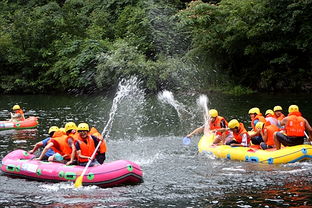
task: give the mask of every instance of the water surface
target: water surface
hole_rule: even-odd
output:
[[[175,99],[186,108],[189,113],[183,111],[180,116],[173,107],[167,104],[159,102],[156,96],[142,96],[126,100],[119,105],[107,142],[109,147],[107,162],[119,159],[126,159],[136,162],[142,167],[144,174],[144,183],[134,186],[126,186],[103,189],[93,186],[74,189],[71,183],[58,183],[54,184],[10,178],[0,174],[0,207],[8,206],[25,207],[182,207],[287,207],[312,206],[312,161],[291,164],[275,165],[257,164],[217,159],[210,155],[197,154],[197,146],[200,136],[194,137],[190,145],[184,146],[181,139],[189,132],[203,123],[202,110],[195,104],[199,94],[189,94],[175,95]],[[106,124],[114,96],[105,95],[88,96],[38,95],[8,96],[1,95],[0,100],[0,121],[8,118],[10,108],[17,103],[25,110],[27,116],[38,116],[40,124],[37,129],[0,131],[0,159],[14,149],[21,149],[30,150],[35,143],[47,137],[47,130],[51,125],[64,126],[65,122],[73,121],[77,123],[86,122],[94,126],[101,131]],[[248,110],[252,107],[258,106],[262,112],[277,105],[281,105],[286,111],[289,104],[298,104],[304,116],[312,122],[312,105],[309,99],[310,95],[279,95],[257,94],[249,96],[227,96],[219,94],[208,94],[210,108],[217,108],[220,114],[228,120],[237,118],[248,125]]]

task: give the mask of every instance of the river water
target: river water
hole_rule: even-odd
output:
[[[201,110],[196,103],[196,99],[201,95],[194,93],[187,93],[180,95],[175,95],[175,99],[184,108],[178,112],[173,106],[159,101],[156,96],[139,94],[120,102],[107,141],[108,145],[107,162],[119,159],[126,159],[137,163],[142,167],[144,174],[144,183],[138,185],[109,188],[104,189],[93,186],[75,189],[71,183],[58,183],[54,184],[11,178],[0,174],[0,207],[146,207],[300,207],[312,207],[312,161],[290,164],[274,165],[258,164],[217,159],[210,155],[197,154],[197,146],[200,136],[193,137],[190,145],[183,145],[182,138],[188,133],[203,123],[203,118]],[[47,137],[47,130],[51,125],[64,126],[65,122],[73,121],[77,123],[86,122],[102,131],[108,120],[114,94],[110,95],[75,95],[71,96],[57,95],[44,95],[0,96],[0,120],[8,119],[9,111],[14,104],[20,104],[28,116],[38,116],[40,125],[36,129],[28,130],[12,130],[0,132],[0,160],[13,149],[21,149],[30,150],[35,143]],[[280,95],[258,94],[247,96],[230,96],[219,94],[208,94],[210,108],[217,108],[220,114],[228,120],[236,117],[248,126],[248,117],[247,113],[250,108],[256,106],[260,108],[262,112],[276,105],[281,105],[286,111],[290,104],[298,104],[303,114],[308,120],[312,121],[312,108],[310,95]]]

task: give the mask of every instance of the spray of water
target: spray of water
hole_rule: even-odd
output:
[[[180,103],[176,100],[175,99],[172,92],[168,91],[169,90],[165,90],[161,92],[159,92],[157,97],[160,102],[168,104],[174,107],[177,112],[180,119],[181,120],[182,120],[182,116],[183,112],[185,112],[191,115],[194,115],[190,113],[182,103]]]
[[[210,120],[208,112],[209,111],[208,106],[208,101],[209,101],[207,96],[205,95],[200,95],[200,96],[197,100],[197,102],[198,106],[202,108],[204,112],[203,116],[204,115],[205,126],[207,123],[208,125],[209,118]]]
[[[107,137],[112,127],[113,120],[117,110],[118,105],[125,97],[130,96],[133,92],[137,91],[134,89],[138,86],[135,84],[133,84],[138,82],[136,77],[132,77],[128,80],[124,80],[126,79],[121,80],[118,85],[118,89],[115,96],[113,100],[113,102],[109,115],[109,119],[107,123],[102,132],[102,136],[105,132],[106,134]]]
[[[117,137],[127,137],[130,139],[138,136],[141,132],[142,127],[146,124],[146,117],[144,114],[146,103],[144,90],[140,87],[142,83],[141,81],[135,78],[132,78],[126,83],[129,90],[129,94],[122,100],[118,106],[118,112],[115,119],[119,121],[115,123],[114,128],[116,127],[117,131],[115,132]]]

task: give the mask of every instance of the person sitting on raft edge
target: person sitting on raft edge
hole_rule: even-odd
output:
[[[41,154],[38,159],[38,160],[42,160],[44,156],[44,155],[50,148],[56,153],[48,158],[48,161],[52,161],[57,162],[66,163],[66,165],[70,165],[74,163],[75,155],[74,137],[76,133],[77,125],[73,122],[69,122],[65,124],[65,129],[66,133],[62,132],[63,131],[58,131],[54,133],[54,137],[48,142],[48,144],[43,150]]]
[[[91,167],[94,166],[99,165],[98,161],[94,158],[91,158],[94,152],[99,141],[103,141],[103,137],[99,138],[93,135],[90,135],[89,131],[90,131],[89,125],[86,123],[80,123],[77,128],[78,134],[75,140],[75,144],[76,154],[78,162],[78,165],[82,166],[86,166],[88,162],[92,159],[92,160],[89,166]]]
[[[49,137],[48,137],[45,139],[41,141],[36,143],[32,150],[31,150],[27,153],[31,154],[35,154],[33,153],[37,151],[35,150],[37,150],[41,147],[43,147],[44,148],[48,143],[53,136],[55,132],[59,131],[59,128],[56,126],[51,126],[48,131]],[[42,159],[43,160],[48,160],[49,157],[55,154],[55,152],[51,149],[49,149],[45,154]]]
[[[280,132],[276,132],[274,135],[274,140],[276,147],[278,151],[281,147],[281,143],[285,146],[294,146],[304,144],[305,132],[306,131],[308,131],[309,135],[309,140],[312,141],[312,129],[308,121],[304,118],[303,118],[298,106],[296,105],[290,105],[288,110],[289,114],[285,118],[280,121],[281,126],[285,126],[284,130]]]
[[[250,145],[250,137],[244,126],[244,124],[239,122],[237,119],[232,119],[228,124],[228,126],[233,133],[233,138],[231,138],[227,143],[226,141],[226,145],[235,146],[241,146],[246,147]]]
[[[15,122],[19,121],[23,121],[25,120],[24,113],[20,106],[19,105],[15,105],[12,107],[13,113],[11,111],[10,115],[11,113],[11,117],[10,121]]]
[[[216,109],[212,109],[210,110],[209,110],[208,114],[210,118],[209,121],[209,125],[204,125],[200,127],[199,127],[186,136],[186,137],[190,138],[195,134],[204,133],[202,132],[210,131],[210,130],[216,133],[216,137],[213,143],[216,144],[222,142],[223,145],[227,139],[230,135],[230,133],[228,130],[228,124],[224,117],[218,115],[218,111]]]

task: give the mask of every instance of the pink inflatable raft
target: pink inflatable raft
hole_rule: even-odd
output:
[[[67,181],[75,181],[78,176],[82,173],[84,167],[75,165],[67,166],[61,163],[39,161],[30,159],[35,157],[23,150],[16,150],[6,155],[2,160],[2,165],[1,170],[7,175],[21,178],[25,178],[40,181],[58,182]],[[106,163],[102,165],[88,168],[83,178],[83,186],[92,185],[96,185],[102,187],[110,187],[124,185],[131,185],[141,183],[143,182],[143,174],[140,166],[132,162],[125,160],[120,160],[112,162]]]
[[[38,124],[38,118],[36,117],[30,117],[22,121],[15,122],[7,121],[0,121],[0,130],[20,129],[24,129],[35,128]]]

